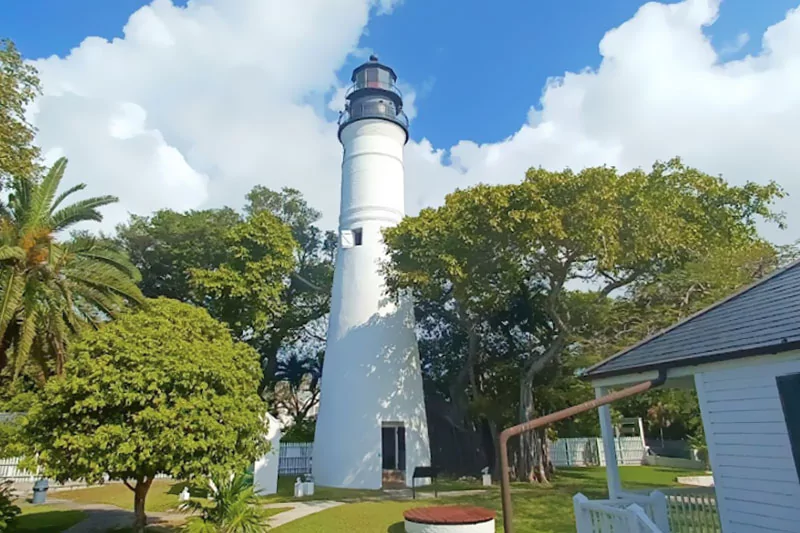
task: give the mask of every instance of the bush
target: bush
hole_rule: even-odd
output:
[[[16,521],[17,517],[21,512],[20,508],[14,504],[15,498],[13,492],[11,480],[5,480],[0,486],[0,531],[11,531],[12,524]]]
[[[267,513],[260,505],[258,498],[255,494],[251,479],[249,484],[246,475],[239,474],[225,479],[212,479],[209,496],[213,501],[212,505],[208,506],[198,501],[192,500],[182,505],[183,510],[199,512],[201,515],[190,518],[184,529],[187,533],[258,533],[266,530]]]

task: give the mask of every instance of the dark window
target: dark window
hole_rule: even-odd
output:
[[[361,246],[363,241],[363,232],[361,228],[357,228],[352,230],[354,238],[354,245],[357,246]]]
[[[800,373],[776,377],[776,379],[791,446],[798,477],[800,480]]]

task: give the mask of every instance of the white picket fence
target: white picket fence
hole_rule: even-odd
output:
[[[605,466],[604,449],[602,439],[593,437],[584,438],[565,438],[551,442],[550,449],[551,460],[556,467],[585,466]],[[288,443],[282,442],[280,446],[279,459],[279,475],[300,475],[310,473],[313,457],[313,443]],[[647,452],[640,437],[619,437],[615,441],[617,455],[619,464],[624,465],[642,465]]]
[[[577,494],[573,499],[577,533],[662,533],[666,531],[661,529],[642,507],[635,503],[625,502],[621,500],[597,500],[591,501],[582,494]]]
[[[299,475],[311,473],[313,447],[313,443],[288,443],[280,442],[278,475]]]
[[[15,482],[32,482],[36,480],[36,474],[20,468],[19,467],[20,458],[0,458],[0,481],[5,480],[11,480]]]
[[[576,438],[563,438],[550,443],[550,458],[555,467],[586,466],[605,466],[605,459],[603,442],[601,438],[589,437],[580,437]],[[617,460],[619,465],[642,465],[647,452],[641,437],[617,437],[615,443]]]
[[[690,487],[692,488],[666,488],[651,492],[623,491],[617,498],[608,500],[589,500],[580,493],[573,498],[578,533],[721,533],[714,488]],[[648,519],[643,519],[642,514]]]

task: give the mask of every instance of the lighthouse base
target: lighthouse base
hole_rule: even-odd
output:
[[[400,486],[411,486],[414,468],[421,466],[430,466],[430,450],[421,374],[414,331],[406,323],[410,310],[410,301],[401,309],[376,317],[361,327],[350,327],[342,336],[334,336],[325,357],[320,405],[315,435],[312,469],[315,482],[322,486],[364,489],[396,488]]]

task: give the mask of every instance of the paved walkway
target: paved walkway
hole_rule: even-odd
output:
[[[331,501],[310,501],[306,502],[290,502],[270,504],[264,505],[265,508],[276,508],[291,507],[292,509],[270,517],[269,522],[269,526],[273,528],[321,511],[343,505],[343,502]]]
[[[87,515],[86,519],[62,532],[65,533],[104,533],[111,529],[131,526],[133,519],[133,512],[115,506],[102,504],[78,504],[72,501],[49,498],[47,504],[62,505],[67,507],[84,511]],[[157,525],[177,524],[185,520],[187,515],[178,513],[156,512],[147,512],[148,524]]]

